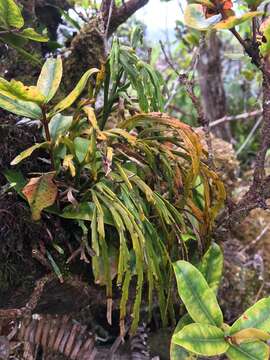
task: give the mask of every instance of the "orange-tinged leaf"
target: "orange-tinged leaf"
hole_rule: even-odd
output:
[[[226,10],[230,10],[233,6],[232,0],[225,0],[223,3],[223,9]]]
[[[57,194],[57,188],[53,181],[55,173],[51,172],[43,175],[39,177],[31,178],[27,184],[22,191],[24,195],[27,199],[30,206],[32,212],[32,216],[33,220],[39,220],[41,217],[41,211],[46,208],[54,204]]]
[[[249,12],[239,17],[235,16],[231,16],[215,25],[214,28],[214,29],[219,30],[223,30],[230,29],[244,22],[262,14],[261,12],[255,11],[253,12]]]

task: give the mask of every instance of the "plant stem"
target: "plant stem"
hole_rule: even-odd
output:
[[[255,47],[257,40],[257,24],[256,19],[254,16],[252,19],[252,42]]]
[[[233,28],[229,30],[231,31],[231,32],[236,38],[243,47],[246,52],[252,60],[253,63],[260,69],[261,69],[261,65],[257,58],[254,55],[254,51],[252,51],[252,46],[251,48],[248,44],[241,36],[236,30],[237,29]],[[221,8],[219,2],[215,0],[216,7],[219,9],[221,15],[223,20],[226,20],[228,17],[225,12],[222,6]],[[253,45],[256,45],[256,22],[255,18],[252,19],[253,27]],[[255,37],[255,42],[254,40]],[[255,22],[255,26],[254,24]]]
[[[3,35],[5,35],[19,32],[19,29],[8,29],[10,30],[6,30],[0,31],[0,36]]]
[[[42,106],[42,123],[44,128],[46,139],[49,143],[50,141],[50,152],[51,164],[53,171],[55,168],[55,166],[53,154],[53,150],[52,145],[51,138],[48,121],[46,113],[46,107],[44,106]]]

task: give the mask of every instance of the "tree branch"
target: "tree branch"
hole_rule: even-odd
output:
[[[128,2],[124,2],[123,6],[118,7],[114,6],[112,12],[110,23],[108,29],[108,36],[111,36],[116,29],[138,10],[147,4],[149,0],[129,0]],[[108,3],[108,0],[103,1]],[[107,12],[107,18],[108,16],[109,12],[108,14]]]
[[[107,55],[107,40],[119,26],[123,23],[140,8],[147,4],[149,0],[130,0],[119,7],[115,7],[115,0],[102,0],[100,16],[91,19],[72,40],[69,50],[69,56],[63,59],[64,61],[64,83],[67,90],[71,90],[85,71],[92,67],[100,67],[100,65],[106,61]]]

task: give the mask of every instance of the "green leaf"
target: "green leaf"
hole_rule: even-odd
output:
[[[247,3],[248,7],[253,10],[256,10],[261,3],[263,3],[264,0],[244,0],[245,3]]]
[[[263,13],[255,11],[253,12],[249,12],[239,17],[235,16],[231,16],[227,18],[227,19],[220,22],[214,26],[214,29],[219,30],[230,29],[244,22],[262,14]]]
[[[52,58],[48,58],[43,66],[39,77],[37,83],[37,87],[41,93],[45,96],[47,102],[51,100],[55,94],[60,84],[62,77],[62,61],[60,56],[56,59]]]
[[[82,26],[80,26],[80,24],[70,16],[68,11],[62,10],[62,9],[58,7],[58,9],[61,14],[64,18],[68,24],[75,28],[79,31],[80,31]]]
[[[62,218],[71,219],[77,220],[92,221],[94,209],[94,204],[91,202],[81,202],[75,208],[73,205],[69,205],[65,207],[61,215],[60,215]],[[103,208],[104,216],[104,223],[114,226],[114,222],[110,213],[106,207],[101,207]]]
[[[190,360],[194,359],[193,355],[191,354],[185,349],[181,346],[171,341],[170,348],[170,359],[173,360]],[[193,321],[189,315],[190,314],[185,314],[179,321],[174,331],[173,336],[175,335],[187,325],[188,325],[194,322]]]
[[[241,317],[235,321],[233,325],[231,326],[230,335],[232,335],[238,332],[243,329],[251,328],[255,328],[270,332],[270,297],[264,298],[260,300],[255,304],[245,311]]]
[[[217,23],[223,18],[220,14],[216,15],[213,16],[207,19],[204,14],[203,6],[199,4],[190,4],[186,6],[184,14],[184,21],[187,26],[195,29],[201,31],[205,31]]]
[[[74,140],[74,144],[76,156],[78,158],[79,162],[83,162],[88,152],[88,150],[91,144],[91,141],[87,139],[80,137],[76,137]]]
[[[9,33],[1,35],[1,37],[6,44],[13,46],[22,47],[28,43],[28,39],[21,37],[19,33]]]
[[[39,177],[31,178],[27,184],[22,191],[27,199],[30,206],[32,212],[32,216],[33,220],[39,220],[41,217],[41,211],[45,208],[53,205],[56,199],[57,193],[57,188],[53,181],[53,176],[54,178],[55,173],[48,173]]]
[[[99,72],[99,70],[95,68],[92,68],[85,73],[79,81],[75,87],[68,96],[61,101],[53,108],[52,112],[54,113],[61,112],[72,105],[75,100],[77,99],[84,89],[90,76],[94,74]]]
[[[207,324],[203,324],[196,323],[185,326],[180,332],[173,335],[172,342],[179,345],[192,352],[199,355],[208,356],[220,355],[227,351],[229,347],[229,343],[225,341],[224,334],[222,330],[217,327]]]
[[[71,125],[72,124],[73,116],[65,116],[59,113],[60,114],[57,114],[50,120],[49,125],[49,129],[51,137],[53,141],[56,141],[59,136],[63,135],[67,132]]]
[[[11,165],[16,165],[23,160],[28,157],[37,149],[41,148],[45,148],[49,146],[49,142],[45,141],[47,142],[39,143],[38,143],[30,147],[22,152],[11,161]]]
[[[6,28],[13,27],[20,29],[24,24],[24,20],[22,16],[21,11],[18,5],[12,0],[0,0],[0,23],[4,25]]]
[[[46,42],[50,39],[46,36],[38,33],[32,28],[27,28],[20,32],[20,36],[24,37],[25,38],[33,40],[39,42]]]
[[[26,51],[22,48],[22,44],[26,44],[28,41],[27,39],[15,34],[6,34],[0,36],[0,41],[1,41],[14,48],[18,52],[26,59],[32,63],[39,66],[42,64],[39,58],[33,54],[30,53]]]
[[[213,243],[203,257],[199,268],[201,272],[205,278],[209,286],[209,287],[213,289],[215,293],[217,293],[223,270],[223,254],[220,247],[217,244]]]
[[[223,316],[220,308],[213,290],[208,285],[205,279],[198,269],[188,262],[182,260],[173,264],[174,269],[177,282],[178,290],[180,296],[189,314],[195,322],[214,325],[221,326],[223,322]]]
[[[36,104],[32,102],[28,101],[21,100],[3,90],[0,90],[0,107],[4,109],[17,115],[23,116],[34,119],[40,119],[42,115],[42,113],[40,107]]]
[[[260,341],[243,343],[239,346],[230,344],[229,348],[226,352],[226,354],[230,360],[268,360],[269,358],[269,347],[264,343]]]
[[[9,183],[13,186],[16,191],[20,196],[24,197],[22,190],[26,184],[27,182],[27,180],[26,180],[21,172],[21,171],[11,169],[7,169],[9,170],[4,171],[4,175]]]

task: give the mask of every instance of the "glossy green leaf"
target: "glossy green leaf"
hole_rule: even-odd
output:
[[[239,319],[237,319],[231,327],[230,333],[231,335],[236,333],[243,329],[251,328],[255,328],[270,332],[270,297],[266,298],[263,298],[244,312]]]
[[[87,154],[89,148],[91,144],[91,141],[87,139],[80,137],[76,137],[74,140],[74,144],[76,156],[78,158],[79,162],[83,162]]]
[[[171,341],[170,348],[170,359],[173,360],[190,360],[194,359],[194,356],[188,351],[181,346]],[[185,326],[190,324],[194,322],[193,321],[189,315],[190,314],[185,314],[179,321],[174,331],[173,336],[182,330]]]
[[[34,119],[40,119],[42,115],[42,113],[40,107],[36,104],[32,102],[28,101],[21,100],[3,90],[0,90],[0,107],[4,109],[17,115],[23,116]]]
[[[203,6],[199,4],[190,4],[186,6],[184,14],[184,21],[187,26],[195,29],[201,31],[205,31],[217,23],[223,18],[220,14],[216,15],[213,16],[207,19],[204,14]]]
[[[56,199],[57,193],[57,188],[53,181],[55,173],[48,173],[39,177],[31,178],[22,191],[27,199],[31,209],[32,215],[33,220],[39,220],[41,217],[41,211],[45,208],[53,205]]]
[[[39,143],[38,143],[34,145],[23,151],[11,161],[11,165],[16,165],[23,160],[31,155],[36,149],[49,147],[49,142],[45,141],[47,142]]]
[[[24,24],[24,20],[22,16],[21,11],[19,7],[14,0],[0,0],[0,24],[4,25],[6,28],[13,27],[20,29]]]
[[[41,93],[45,96],[47,102],[52,99],[56,92],[60,84],[62,77],[62,61],[60,56],[56,59],[52,58],[48,58],[43,66],[39,77],[37,83],[37,87]]]
[[[94,204],[91,202],[81,202],[75,208],[73,205],[69,205],[65,207],[61,215],[60,215],[62,218],[71,219],[77,220],[92,221],[94,208]],[[114,226],[114,222],[110,213],[107,209],[107,208],[103,207],[104,217],[104,223]]]
[[[27,180],[26,180],[21,172],[21,171],[11,169],[7,169],[9,170],[4,171],[4,175],[8,182],[13,186],[16,191],[20,196],[24,197],[22,190],[26,184],[27,182]]]
[[[25,37],[25,38],[39,42],[46,42],[50,39],[46,36],[38,33],[32,28],[25,28],[27,29],[22,29],[24,30],[20,32],[20,36]]]
[[[177,282],[178,292],[189,314],[195,322],[220,326],[223,322],[223,316],[215,295],[213,290],[208,285],[205,279],[199,270],[190,263],[181,260],[173,264],[175,274]]]
[[[222,330],[217,327],[207,324],[203,324],[195,323],[186,326],[179,332],[173,335],[172,342],[179,345],[192,352],[199,355],[210,356],[218,355],[222,354],[227,351],[229,347],[229,343],[225,341],[224,334]]]
[[[67,132],[71,125],[72,124],[73,116],[65,116],[59,113],[60,114],[57,114],[50,120],[49,125],[50,134],[53,141],[56,141],[59,136],[63,135]]]
[[[268,360],[269,358],[269,346],[268,346],[264,343],[260,341],[243,343],[239,346],[230,344],[229,348],[226,352],[226,356],[231,360]]]
[[[215,293],[219,290],[218,289],[222,275],[223,269],[223,262],[224,260],[222,251],[219,245],[213,243],[209,248],[207,252],[205,253],[203,257],[199,268],[201,272],[205,278],[209,286],[209,287],[213,289]]]
[[[53,113],[60,112],[71,106],[76,99],[77,99],[84,89],[90,76],[94,74],[99,72],[99,70],[95,68],[92,68],[85,73],[79,81],[75,87],[68,96],[58,103],[53,109]]]
[[[263,13],[255,11],[253,12],[249,12],[239,17],[235,16],[231,16],[227,18],[227,19],[220,22],[214,26],[214,29],[219,30],[230,29],[244,22],[262,14]]]

